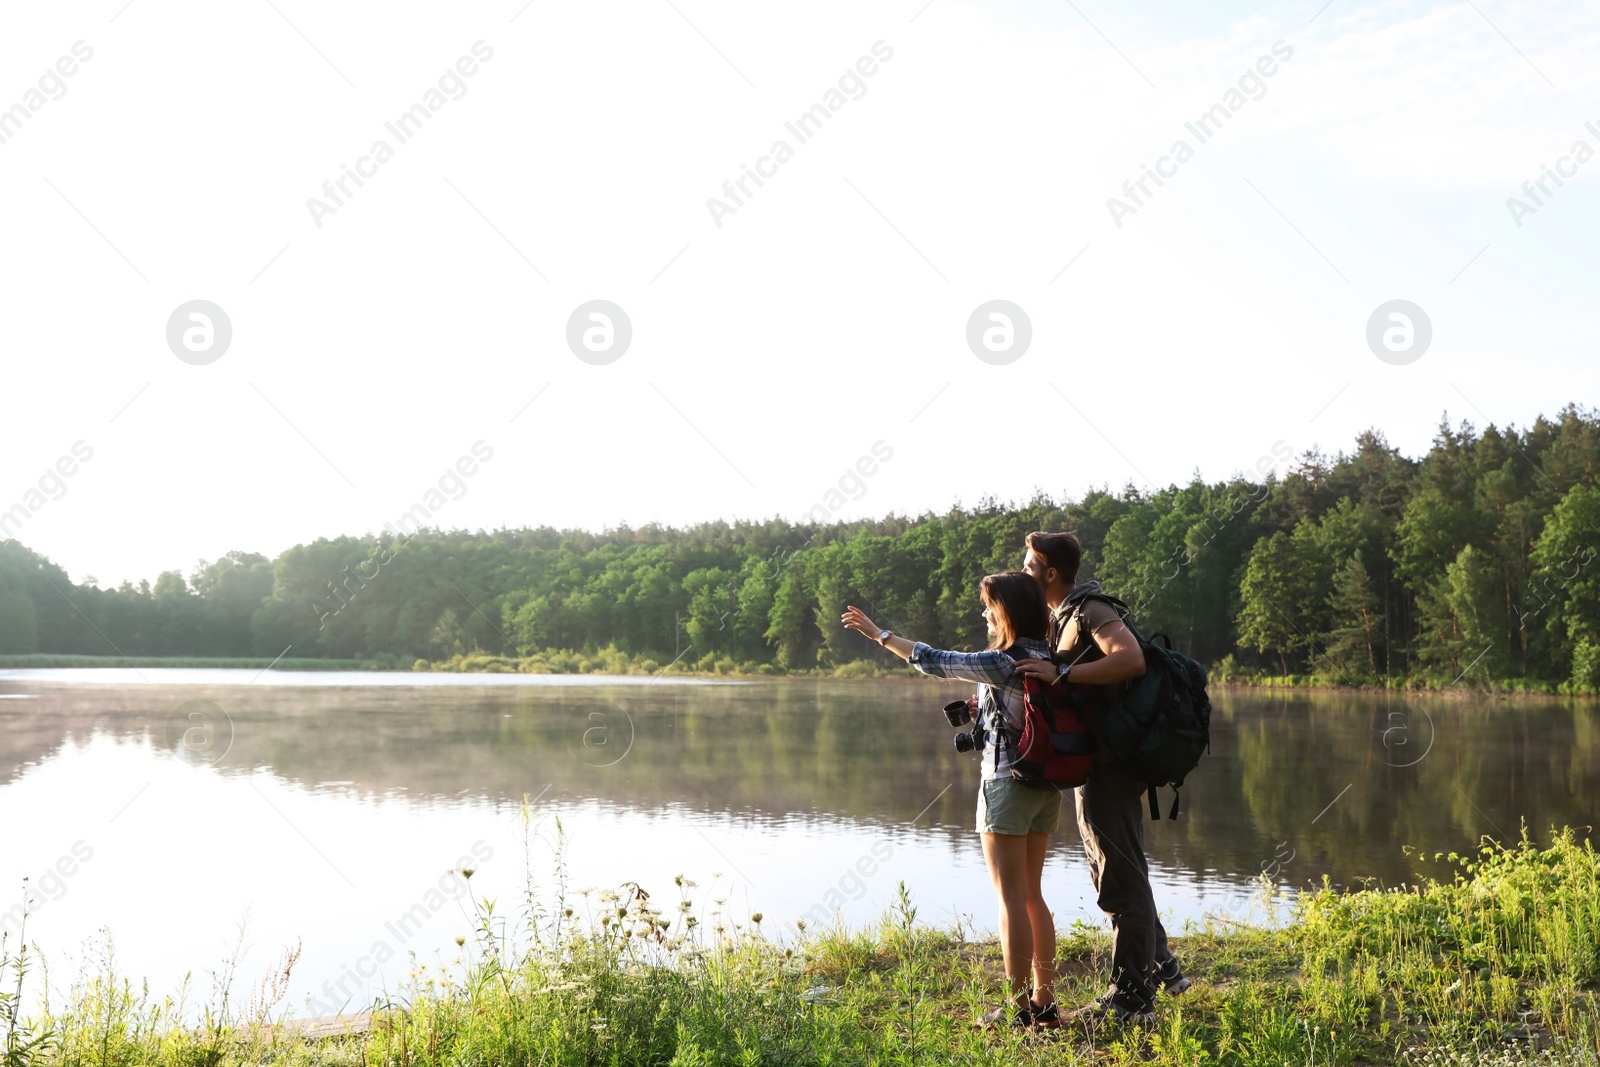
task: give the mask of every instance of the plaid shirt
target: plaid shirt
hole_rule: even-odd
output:
[[[991,735],[982,753],[982,780],[1010,777],[1010,765],[1023,725],[1024,677],[1015,671],[1015,661],[1003,651],[993,650],[971,653],[935,649],[923,642],[915,642],[909,663],[922,674],[978,683],[980,718]],[[1015,647],[1047,659],[1050,655],[1050,647],[1046,641],[1022,638]],[[995,723],[986,720],[989,716],[987,709],[1000,707],[1005,720],[1006,744],[998,744]]]

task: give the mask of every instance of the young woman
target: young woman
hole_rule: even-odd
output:
[[[925,674],[978,683],[977,707],[989,736],[982,755],[982,777],[977,807],[977,824],[987,865],[999,898],[999,931],[1012,1002],[985,1014],[980,1021],[987,1025],[1003,1025],[1011,1008],[1013,1024],[1024,1026],[1059,1026],[1060,1017],[1054,998],[1056,943],[1053,919],[1041,896],[1041,878],[1049,835],[1057,826],[1061,797],[1054,788],[1033,788],[1012,777],[1010,767],[1023,726],[1023,677],[1015,669],[1016,660],[1050,654],[1047,638],[1048,611],[1039,583],[1025,572],[1007,572],[983,577],[979,591],[991,641],[988,650],[974,653],[943,651],[881,629],[857,607],[847,607],[841,623],[878,642]]]

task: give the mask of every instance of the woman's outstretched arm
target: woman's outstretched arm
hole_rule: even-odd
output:
[[[887,637],[880,640],[880,636],[886,632],[880,628],[858,608],[850,605],[841,617],[841,621],[846,628],[856,630],[889,650],[904,660],[910,660],[916,643],[907,638],[889,633]]]
[[[848,628],[857,630],[909,662],[918,670],[927,675],[1002,686],[1013,684],[1016,676],[1015,664],[1011,657],[998,650],[969,653],[933,649],[928,645],[889,632],[880,642],[880,635],[888,632],[881,629],[859,609],[851,606],[841,615],[841,622]]]
[[[917,670],[930,676],[948,678],[1003,687],[1017,684],[1018,675],[1015,661],[1003,651],[992,649],[974,653],[935,649],[924,643],[916,642],[908,659]]]

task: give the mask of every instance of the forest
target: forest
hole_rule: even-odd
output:
[[[1019,567],[1029,531],[1072,529],[1085,544],[1084,573],[1130,604],[1141,632],[1162,632],[1225,680],[1284,678],[1344,685],[1473,686],[1600,692],[1600,486],[1600,413],[1572,405],[1523,429],[1442,422],[1426,456],[1408,459],[1372,429],[1334,457],[1310,450],[1265,475],[1151,488],[1092,489],[1078,499],[986,500],[936,513],[817,524],[782,520],[585,531],[536,528],[344,536],[294,546],[273,559],[243,550],[116,589],[74,582],[62,567],[14,541],[0,542],[0,655],[248,657],[360,661],[386,666],[494,664],[490,669],[692,669],[724,673],[857,672],[882,662],[882,651],[836,624],[842,605],[856,602],[884,626],[942,647],[979,648],[986,643],[975,590],[982,574]]]

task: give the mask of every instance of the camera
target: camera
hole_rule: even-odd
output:
[[[954,744],[957,751],[963,754],[982,750],[986,740],[986,734],[980,722],[973,725],[971,730],[959,733],[954,738]],[[950,702],[944,708],[944,713],[951,726],[959,728],[973,722],[969,702],[964,700]]]

